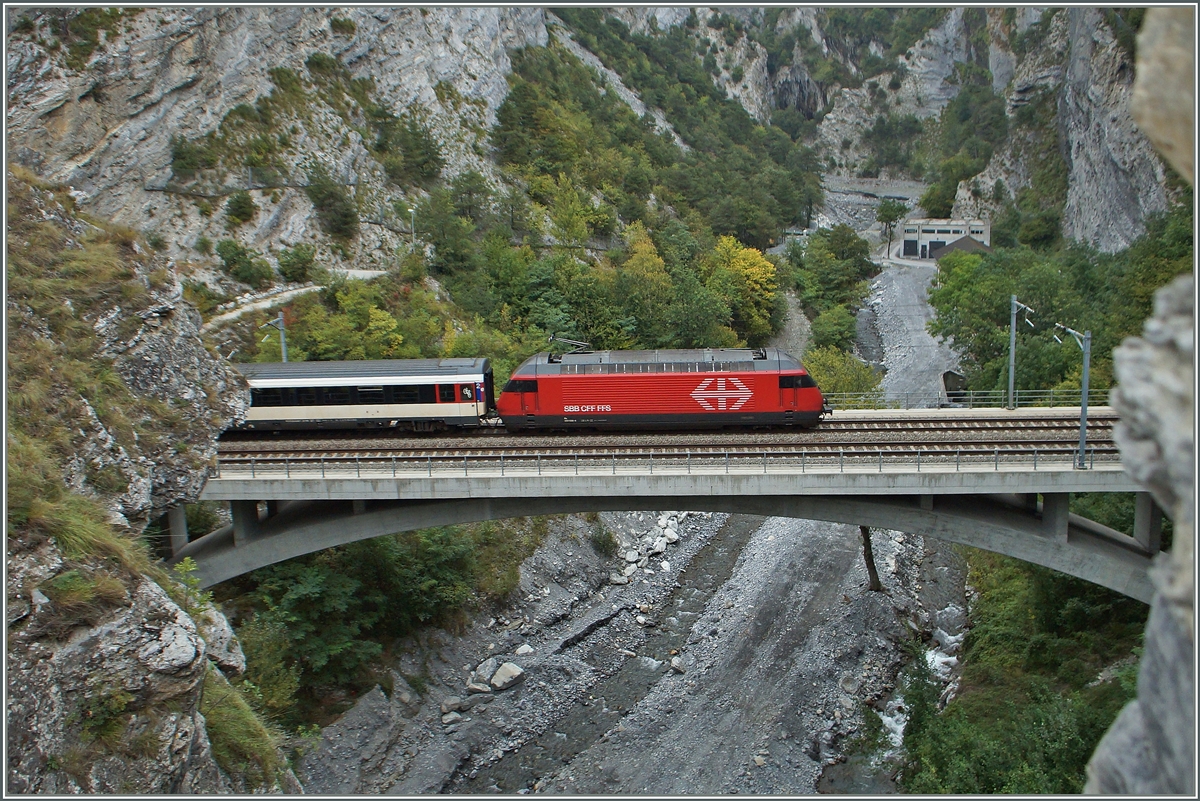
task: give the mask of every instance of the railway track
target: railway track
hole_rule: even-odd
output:
[[[997,415],[962,419],[866,420],[828,421],[812,431],[717,432],[670,434],[607,434],[509,435],[500,430],[449,436],[414,436],[391,432],[333,431],[272,434],[237,432],[222,439],[218,454],[221,461],[296,459],[471,459],[580,456],[585,457],[612,457],[708,455],[730,453],[785,455],[791,453],[902,454],[1006,451],[1017,452],[1066,453],[1078,447],[1078,418],[1065,416],[1022,418]],[[1102,412],[1089,416],[1087,445],[1098,457],[1117,453],[1111,433],[1116,414]]]

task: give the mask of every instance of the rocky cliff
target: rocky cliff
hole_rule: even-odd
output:
[[[955,216],[995,214],[1006,200],[1032,184],[1038,146],[1047,135],[1057,138],[1059,155],[1066,164],[1066,195],[1062,221],[1063,235],[1109,252],[1123,249],[1144,232],[1144,218],[1167,207],[1166,181],[1162,162],[1132,116],[1131,106],[1134,72],[1131,56],[1119,45],[1097,9],[1073,8],[1050,12],[1044,41],[1021,58],[1013,53],[1007,39],[1011,28],[1002,22],[999,12],[989,15],[990,59],[1005,75],[1011,63],[1011,78],[998,90],[1006,100],[1009,118],[1017,119],[1019,110],[1038,101],[1053,103],[1051,127],[1014,124],[1008,144],[997,153],[983,173],[959,186],[954,208]],[[997,193],[996,182],[1004,183]]]
[[[935,119],[960,90],[958,67],[966,62],[987,66],[993,90],[1005,100],[1011,134],[981,174],[958,185],[953,216],[995,216],[1034,181],[1043,161],[1060,158],[1065,168],[1064,197],[1049,198],[1046,204],[1061,206],[1063,235],[1109,252],[1124,248],[1144,232],[1143,218],[1166,208],[1168,197],[1163,165],[1130,113],[1134,73],[1131,55],[1116,40],[1100,9],[987,9],[983,23],[968,22],[963,8],[954,8],[897,59],[898,66],[863,82],[861,67],[847,42],[822,30],[819,9],[793,9],[780,14],[773,28],[778,35],[792,33],[797,40],[790,63],[770,74],[764,49],[745,35],[728,45],[719,33],[701,24],[694,29],[700,46],[717,48],[717,83],[754,118],[765,123],[777,109],[793,108],[818,122],[814,144],[834,176],[856,176],[870,155],[863,136],[880,114]],[[636,33],[686,23],[685,10],[644,8],[613,11]],[[841,65],[854,81],[815,80],[804,62],[802,40],[817,44],[823,57]],[[724,10],[750,27],[766,23],[760,10],[698,9],[700,21]],[[1023,109],[1035,103],[1048,103],[1048,113],[1041,118]],[[879,57],[883,43],[870,40],[865,50]],[[734,82],[733,69],[743,78]]]
[[[15,172],[8,173],[8,527],[6,568],[8,791],[23,793],[102,793],[230,792],[248,789],[244,776],[223,770],[215,753],[228,745],[208,732],[201,695],[220,670],[234,675],[245,663],[224,617],[153,566],[139,533],[168,509],[196,500],[215,454],[217,435],[245,410],[242,381],[199,341],[199,313],[181,298],[173,262],[153,252],[128,229],[86,222],[74,213],[68,192]]]
[[[548,42],[542,9],[458,8],[337,9],[242,7],[129,10],[110,28],[97,31],[99,43],[86,59],[72,58],[78,43],[50,10],[9,12],[8,87],[9,155],[48,179],[70,185],[81,209],[158,236],[171,256],[199,258],[190,249],[201,235],[216,240],[226,235],[223,215],[210,213],[198,199],[219,207],[229,191],[202,197],[165,190],[180,183],[172,168],[172,138],[194,140],[216,131],[234,108],[253,105],[276,89],[269,72],[280,67],[305,76],[307,59],[316,52],[341,60],[353,78],[369,78],[374,102],[396,114],[417,110],[431,128],[452,175],[470,167],[494,175],[493,162],[486,157],[486,132],[507,92],[508,49]],[[404,192],[387,190],[387,174],[364,144],[362,119],[340,114],[314,93],[271,132],[291,137],[279,159],[285,181],[269,182],[238,170],[217,179],[226,191],[269,183],[302,184],[306,165],[319,162],[337,180],[350,186],[365,224],[352,251],[330,248],[302,186],[278,186],[251,191],[262,212],[235,234],[243,243],[261,249],[304,241],[316,242],[324,258],[343,267],[380,266],[389,262],[407,227],[390,202]]]

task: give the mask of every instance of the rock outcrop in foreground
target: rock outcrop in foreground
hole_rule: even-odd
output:
[[[1171,554],[1160,555],[1152,576],[1157,589],[1145,634],[1144,653],[1138,679],[1138,697],[1123,710],[1098,747],[1089,764],[1085,793],[1160,794],[1194,794],[1195,740],[1193,659],[1195,654],[1194,581],[1194,336],[1194,277],[1187,274],[1156,293],[1154,316],[1146,323],[1143,337],[1127,339],[1114,353],[1114,367],[1119,383],[1112,400],[1122,416],[1115,433],[1126,468],[1147,488],[1175,523]],[[1189,183],[1193,183],[1194,10],[1180,8],[1149,10],[1139,40],[1137,104],[1139,122]]]
[[[244,670],[244,659],[223,615],[154,568],[136,542],[148,524],[171,508],[197,500],[222,430],[245,411],[242,380],[200,342],[200,314],[182,298],[172,262],[150,250],[129,229],[82,220],[62,187],[46,186],[17,169],[8,173],[8,386],[7,475],[9,483],[6,560],[7,791],[14,793],[234,793],[253,789],[243,777],[221,769],[221,743],[204,717],[214,698],[203,699],[205,686],[227,686],[219,671],[231,676]],[[285,770],[276,777],[263,776],[262,788],[290,779]]]

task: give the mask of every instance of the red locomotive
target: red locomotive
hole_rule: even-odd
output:
[[[685,429],[754,426],[788,426],[815,427],[830,410],[814,380],[795,357],[776,348],[629,351],[575,351],[560,355],[542,352],[529,358],[514,371],[495,407],[509,432],[545,429]]]

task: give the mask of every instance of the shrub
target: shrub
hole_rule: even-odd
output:
[[[282,250],[278,258],[279,271],[285,280],[293,282],[303,282],[310,279],[310,272],[314,266],[315,248],[309,244],[299,244],[293,248]]]
[[[193,304],[202,315],[207,315],[216,309],[218,305],[228,299],[224,296],[214,291],[206,285],[198,282],[183,281],[183,298]]]
[[[615,556],[618,550],[619,545],[613,533],[604,526],[600,525],[592,529],[589,535],[589,542],[596,553],[601,556],[608,558]]]
[[[242,190],[231,195],[226,204],[226,216],[231,228],[253,220],[257,212],[257,207],[248,191]]]
[[[319,165],[312,168],[308,174],[309,183],[305,191],[317,212],[319,224],[323,230],[333,238],[345,241],[354,238],[358,232],[359,220],[358,210],[345,186],[333,180],[326,170]]]
[[[260,288],[270,282],[273,275],[270,265],[256,250],[248,249],[231,239],[223,239],[216,245],[216,250],[223,263],[224,270],[235,279],[256,288]]]
[[[343,35],[352,36],[356,31],[356,24],[350,19],[334,17],[330,21],[330,26],[333,33]]]
[[[196,241],[193,247],[199,253],[207,255],[211,255],[212,251],[212,242],[208,237],[201,235]]]
[[[171,138],[172,158],[172,170],[175,175],[187,179],[193,177],[197,171],[211,168],[216,166],[218,160],[216,155],[206,142],[192,143],[178,135]]]

